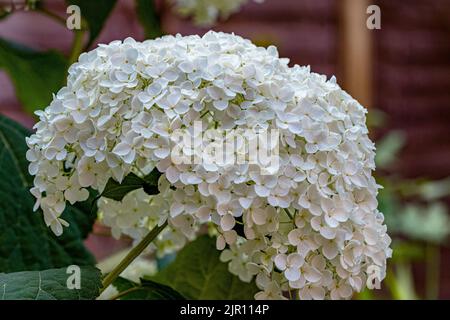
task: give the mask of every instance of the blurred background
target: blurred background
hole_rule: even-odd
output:
[[[339,84],[369,109],[368,122],[372,136],[377,145],[377,180],[384,187],[379,196],[380,209],[385,215],[389,231],[393,238],[394,257],[388,262],[388,274],[381,291],[360,293],[356,299],[450,299],[450,252],[449,245],[450,221],[449,217],[450,192],[450,0],[288,0],[242,1],[242,6],[213,25],[199,25],[198,16],[181,15],[174,5],[175,0],[101,0],[93,1],[33,0],[0,0],[0,112],[30,128],[36,120],[33,111],[45,108],[51,98],[51,94],[64,84],[67,67],[82,52],[93,48],[98,44],[131,36],[139,41],[165,34],[202,34],[211,29],[234,33],[250,39],[259,46],[276,45],[281,57],[289,57],[291,64],[310,65],[313,71],[336,77]],[[130,245],[126,239],[117,241],[108,236],[108,230],[97,225],[86,243],[100,261]],[[66,9],[69,4],[79,4],[83,18],[81,30],[69,30],[66,25],[67,14]],[[380,10],[380,29],[368,29],[366,22],[373,12],[367,12],[369,5],[377,5]]]

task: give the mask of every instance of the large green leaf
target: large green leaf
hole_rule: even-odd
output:
[[[64,57],[59,53],[55,51],[38,52],[5,40],[0,38],[0,69],[4,69],[9,75],[14,85],[17,95],[26,111],[31,112],[46,107],[52,99],[52,93],[58,91],[65,82],[65,78],[67,63]]]
[[[155,0],[135,0],[136,6],[136,11],[140,22],[144,29],[145,37],[147,39],[153,39],[162,36],[163,34],[161,27],[160,17],[156,9]]]
[[[80,7],[81,14],[84,19],[87,23],[89,28],[89,40],[87,46],[88,47],[90,46],[100,33],[106,20],[111,12],[116,3],[116,0],[67,0],[68,4],[76,5]]]
[[[140,283],[136,283],[124,278],[119,277],[113,284],[120,292],[116,299],[125,300],[184,300],[185,298],[179,293],[170,287],[166,285],[161,284],[151,280],[145,279],[141,279]]]
[[[254,283],[245,283],[240,281],[238,277],[231,274],[228,270],[228,266],[219,259],[220,253],[216,248],[214,239],[206,235],[200,237],[188,245],[179,252],[174,262],[151,279],[157,282],[168,285],[188,299],[227,299],[231,300],[236,299],[253,299],[255,294],[258,290]]]
[[[32,184],[32,178],[27,171],[28,163],[25,157],[27,147],[24,138],[30,134],[28,130],[6,117],[0,116],[0,252],[0,272],[11,272],[29,270],[41,270],[66,266],[73,264],[84,265],[95,264],[94,258],[84,246],[83,240],[91,230],[96,217],[90,213],[90,203],[81,203],[74,206],[68,206],[63,216],[70,224],[61,237],[56,237],[44,224],[41,211],[33,212],[34,198],[28,190]]]
[[[80,284],[79,288],[71,286],[70,290],[67,284],[73,285],[74,284],[69,277],[76,276],[73,272],[66,268],[43,270],[45,271],[28,271],[12,273],[0,273],[0,300],[93,300],[98,296],[101,285],[101,274],[99,270],[94,267],[89,266],[80,268]]]

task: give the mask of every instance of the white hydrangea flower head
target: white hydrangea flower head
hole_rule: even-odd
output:
[[[210,26],[220,19],[226,19],[232,14],[238,11],[246,3],[250,0],[173,0],[177,12],[186,17],[193,17],[194,23],[200,26]],[[265,0],[252,0],[257,3],[261,3]]]
[[[346,299],[370,282],[382,280],[385,275],[387,258],[391,256],[390,241],[382,214],[377,209],[378,186],[373,178],[375,147],[369,138],[365,120],[366,109],[338,86],[334,79],[310,72],[309,67],[288,66],[288,59],[279,58],[276,47],[259,48],[247,40],[232,34],[209,32],[203,36],[168,36],[140,43],[130,38],[104,45],[80,56],[79,61],[70,67],[66,86],[59,91],[46,109],[37,113],[40,120],[35,126],[36,133],[27,139],[30,174],[35,176],[32,192],[48,226],[59,236],[67,224],[61,217],[67,203],[87,200],[89,187],[101,193],[110,177],[120,182],[131,173],[143,177],[156,167],[162,174],[159,180],[159,195],[149,195],[141,189],[128,193],[122,201],[101,198],[98,202],[100,219],[111,228],[114,236],[127,235],[138,241],[153,227],[168,221],[170,227],[160,234],[155,244],[160,254],[178,249],[195,236],[200,226],[206,223],[218,230],[217,249],[222,250],[221,259],[229,263],[229,270],[245,282],[254,279],[261,290],[255,298],[284,298],[283,292],[290,291],[302,299]],[[260,127],[279,130],[279,169],[266,176],[255,165],[230,164],[219,166],[212,163],[176,164],[170,154],[176,144],[171,135],[178,127],[190,129],[194,120],[202,121],[204,128],[232,129]],[[197,151],[186,148],[183,152],[190,154]],[[205,149],[203,144],[193,149]]]

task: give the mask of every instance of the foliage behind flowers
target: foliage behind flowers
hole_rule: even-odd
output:
[[[230,15],[238,11],[243,4],[249,2],[249,0],[173,0],[176,9],[181,15],[190,17],[191,15],[195,23],[201,26],[209,26],[214,24],[219,19],[226,19]],[[265,0],[252,0],[255,2],[261,3]]]
[[[70,67],[67,85],[58,92],[48,108],[38,113],[40,121],[34,127],[38,130],[27,141],[29,147],[30,173],[35,176],[35,186],[32,191],[44,213],[44,219],[56,234],[61,234],[66,223],[61,217],[66,201],[73,203],[87,199],[88,187],[104,193],[111,178],[120,183],[130,175],[143,179],[157,169],[162,174],[159,180],[159,194],[145,194],[138,190],[126,196],[124,205],[109,205],[113,200],[100,201],[100,215],[104,223],[111,226],[115,235],[124,233],[136,239],[142,238],[148,230],[169,221],[169,235],[161,234],[156,246],[166,243],[184,245],[183,237],[193,238],[199,225],[208,222],[214,224],[218,232],[217,248],[223,250],[222,259],[229,262],[229,270],[246,282],[256,276],[256,283],[262,291],[257,298],[281,298],[283,291],[297,290],[301,299],[350,298],[353,291],[360,291],[376,266],[378,281],[384,277],[387,259],[391,254],[383,216],[377,209],[377,185],[371,174],[374,167],[374,146],[367,136],[365,109],[341,89],[335,82],[299,66],[288,67],[286,59],[280,59],[275,47],[259,48],[243,38],[229,34],[209,32],[204,36],[169,36],[141,43],[129,38],[122,42],[116,41],[81,55],[79,61]],[[226,129],[261,127],[280,130],[280,169],[268,176],[252,165],[212,166],[174,163],[170,152],[175,144],[170,133],[181,127],[190,128],[194,120],[202,121],[206,128]],[[238,234],[236,224],[243,224],[243,232]]]

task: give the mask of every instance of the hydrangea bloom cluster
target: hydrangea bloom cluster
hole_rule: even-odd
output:
[[[217,232],[217,249],[222,250],[221,259],[229,263],[229,270],[245,282],[254,279],[261,290],[255,297],[259,299],[283,299],[283,292],[292,291],[302,299],[349,298],[353,292],[361,290],[375,269],[378,281],[384,278],[387,258],[392,254],[383,215],[377,209],[377,184],[372,176],[375,145],[370,141],[365,123],[365,109],[335,83],[335,79],[310,72],[309,67],[288,66],[288,59],[280,59],[276,47],[258,48],[248,40],[232,34],[209,32],[203,36],[168,36],[140,43],[130,38],[113,42],[81,55],[78,62],[70,67],[67,85],[59,91],[46,110],[37,112],[40,120],[35,126],[37,132],[27,139],[30,174],[35,175],[33,193],[37,197],[36,208],[41,206],[46,222],[56,234],[61,234],[66,223],[61,217],[66,201],[73,203],[87,199],[87,187],[102,191],[110,177],[120,181],[131,172],[142,177],[156,167],[161,173],[158,195],[147,195],[142,189],[131,192],[120,202],[109,199],[99,199],[99,218],[112,229],[115,236],[125,234],[139,240],[154,226],[167,220],[170,228],[160,235],[156,244],[163,251],[175,250],[191,239],[202,224],[214,227]],[[175,144],[170,135],[177,128],[190,128],[195,120],[202,121],[204,128],[251,128],[258,126],[279,131],[279,170],[270,175],[263,174],[258,166],[250,164],[215,166],[199,164],[175,164],[170,154]]]
[[[209,26],[214,24],[219,19],[225,19],[232,14],[238,11],[240,7],[250,0],[174,0],[176,9],[182,16],[192,16],[195,23],[201,26]],[[252,0],[255,2],[261,3],[265,0]]]

